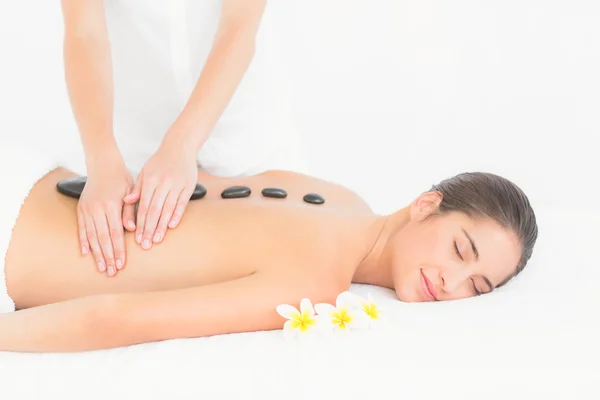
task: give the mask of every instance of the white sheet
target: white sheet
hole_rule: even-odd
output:
[[[340,399],[344,397],[356,399],[421,399],[444,398],[476,399],[539,398],[551,394],[552,398],[597,399],[600,392],[593,382],[598,376],[600,299],[597,288],[600,276],[595,249],[600,216],[592,210],[538,209],[541,235],[531,264],[516,280],[494,294],[470,300],[447,303],[405,304],[397,302],[390,291],[356,284],[351,290],[364,294],[370,290],[386,310],[386,324],[376,331],[308,344],[283,341],[279,331],[242,334],[155,343],[105,351],[73,354],[22,354],[0,353],[0,399],[81,398],[93,399],[150,398],[231,399],[235,398]]]

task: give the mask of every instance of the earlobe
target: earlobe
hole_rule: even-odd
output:
[[[424,220],[431,215],[437,211],[442,200],[442,194],[439,192],[429,192],[421,195],[411,204],[410,209],[410,216],[412,221],[420,222]]]

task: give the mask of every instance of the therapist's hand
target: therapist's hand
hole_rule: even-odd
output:
[[[126,256],[124,234],[124,226],[131,231],[135,230],[134,217],[134,207],[129,205],[124,207],[123,196],[130,192],[133,187],[133,178],[127,169],[121,154],[104,155],[101,162],[90,162],[87,169],[87,180],[77,206],[79,236],[82,254],[92,253],[97,267],[100,272],[107,272],[109,276],[113,276],[125,266]]]
[[[189,147],[182,144],[167,143],[163,142],[158,150],[146,163],[139,174],[132,192],[124,198],[125,204],[133,204],[139,202],[137,215],[136,242],[146,249],[150,249],[153,243],[159,243],[164,239],[168,228],[175,228],[181,220],[197,182],[197,166],[196,162],[197,152]]]

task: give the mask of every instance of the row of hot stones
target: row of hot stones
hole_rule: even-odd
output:
[[[69,197],[79,199],[86,184],[86,177],[76,177],[62,180],[57,183],[57,188],[58,192]],[[252,192],[250,188],[246,186],[235,185],[224,189],[221,193],[221,198],[226,199],[246,198],[250,196]],[[264,188],[261,192],[262,196],[269,198],[284,199],[288,196],[287,192],[283,189],[277,188]],[[302,198],[306,203],[318,205],[322,204],[326,201],[321,195],[314,193],[308,193]],[[197,184],[190,200],[194,200],[201,199],[206,196],[207,190],[205,186]]]

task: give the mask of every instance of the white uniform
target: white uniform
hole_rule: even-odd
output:
[[[113,62],[114,96],[114,131],[117,142],[128,166],[135,178],[149,157],[155,152],[166,133],[185,105],[199,77],[211,49],[219,22],[221,6],[221,0],[104,0]],[[302,141],[294,127],[289,110],[283,64],[277,60],[277,37],[269,20],[268,6],[258,33],[255,56],[229,104],[198,155],[199,166],[211,174],[222,176],[234,176],[254,174],[270,169],[286,169],[308,173]],[[84,175],[83,151],[78,147],[76,156],[68,158],[67,166]]]

